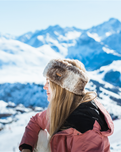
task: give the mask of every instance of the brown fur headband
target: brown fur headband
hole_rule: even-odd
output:
[[[47,65],[44,70],[43,75],[48,78],[53,82],[57,84],[63,88],[64,88],[71,92],[75,94],[82,95],[86,92],[84,90],[85,86],[89,80],[89,79],[86,73],[81,70],[75,66],[74,66],[66,61],[59,59],[54,59],[50,61]]]

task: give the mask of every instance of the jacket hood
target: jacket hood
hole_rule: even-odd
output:
[[[106,122],[108,127],[108,130],[106,131],[101,131],[101,134],[105,136],[109,136],[113,134],[114,130],[114,125],[112,119],[110,115],[100,102],[97,101],[97,99],[95,99],[95,102],[98,107],[104,116]]]
[[[91,100],[93,101],[83,103],[78,106],[70,115],[65,122],[62,128],[63,130],[63,127],[69,129],[69,128],[73,128],[80,132],[80,133],[84,133],[89,130],[93,130],[93,129],[101,133],[102,135],[107,136],[111,135],[112,134],[114,130],[114,126],[111,118],[109,114],[106,110],[102,105],[101,103],[100,103],[96,100]]]

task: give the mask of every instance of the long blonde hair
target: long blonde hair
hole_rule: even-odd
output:
[[[48,111],[47,113],[50,119],[49,118],[50,128],[50,137],[52,138],[53,135],[61,128],[65,121],[68,117],[81,103],[90,101],[97,97],[95,92],[88,92],[83,95],[77,95],[63,88],[51,81],[50,82],[50,86],[52,91],[52,95],[50,103],[48,107]],[[77,60],[71,60],[65,59],[65,61],[66,61],[72,64],[72,65],[77,67],[85,72],[86,72],[84,65],[79,61]]]

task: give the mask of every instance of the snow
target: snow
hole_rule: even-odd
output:
[[[106,32],[105,34],[107,37],[111,35],[113,33],[109,32]]]
[[[111,145],[111,152],[121,152],[121,142],[119,142],[121,141],[117,142]]]
[[[61,55],[64,57],[67,55],[67,50],[68,52],[67,48],[63,47],[58,41],[51,38],[49,34],[47,34],[46,40],[48,43],[52,43],[52,47],[54,45],[58,47],[59,50]],[[51,44],[50,45],[51,47]],[[48,50],[47,51],[48,53]]]
[[[13,117],[9,117],[6,119],[0,119],[0,128],[3,127],[4,129],[0,131],[0,152],[19,152],[18,146],[19,146],[21,139],[25,129],[25,127],[29,121],[31,117],[35,115],[37,112],[30,110],[30,108],[28,108],[28,110],[22,105],[20,105],[15,108],[9,108],[9,109],[16,111],[17,114],[12,116]],[[17,112],[17,108],[23,108],[21,109],[27,111],[24,113]],[[7,106],[7,103],[3,102],[5,101],[0,101],[1,105],[4,105],[4,109],[6,104],[6,106]],[[8,123],[5,126],[1,124],[4,123]],[[41,109],[39,110],[43,110],[45,109]],[[3,112],[5,113],[6,110]],[[8,109],[7,107],[5,108]]]
[[[81,33],[82,32],[73,31],[71,31],[65,34],[65,35],[68,40],[76,39],[76,38],[80,37]]]
[[[0,66],[2,66],[0,69],[0,83],[10,82],[11,83],[19,82],[23,83],[30,82],[40,83],[43,84],[44,80],[44,78],[42,72],[45,66],[49,61],[50,60],[54,58],[63,58],[63,56],[56,52],[48,45],[43,45],[42,47],[36,48],[33,47],[23,43],[16,40],[9,40],[2,38],[4,39],[0,39],[0,60],[2,63]]]
[[[0,114],[2,110],[1,109],[7,106],[7,103],[5,102],[0,100]]]
[[[109,113],[112,114],[117,117],[118,115],[118,118],[121,118],[121,108],[120,104],[121,98],[121,91],[120,87],[119,89],[116,87],[115,87],[109,83],[107,82],[106,82],[99,77],[99,73],[98,75],[96,71],[95,74],[92,72],[88,72],[88,74],[91,80],[90,81],[87,85],[86,88],[89,89],[91,90],[89,91],[93,91],[97,92],[97,91],[99,92],[98,95],[99,98],[98,99],[104,106]],[[93,81],[96,81],[97,85],[94,84]],[[117,91],[116,92],[112,90],[116,90],[117,88]],[[119,104],[120,105],[117,104],[118,102],[115,101],[119,101]]]
[[[109,140],[111,144],[113,144],[117,142],[118,141],[120,141],[121,144],[121,119],[113,121],[114,123],[114,131],[113,135],[109,137]]]
[[[109,137],[109,139],[111,146],[111,152],[121,152],[121,119],[117,120],[115,120],[114,123],[114,131],[113,135]]]
[[[107,89],[100,88],[100,89],[103,93],[104,91],[106,95],[107,94],[108,97],[110,95],[110,91],[106,90]],[[120,99],[120,95],[116,93],[111,92],[111,95],[116,98],[119,99]]]
[[[56,31],[54,31],[54,35],[55,33],[58,37],[59,35],[60,34]]]
[[[6,34],[0,33],[0,40],[1,38],[4,39],[2,38],[9,39],[15,39],[17,37],[13,35],[11,35],[7,33]]]
[[[45,43],[44,37],[42,35],[38,35],[40,36],[36,36],[38,37],[36,38],[44,43]]]
[[[98,37],[100,36],[96,33],[93,33],[87,32],[87,35],[95,40],[95,41],[100,42],[101,42],[101,37]]]
[[[0,114],[6,114],[4,113],[14,114],[15,113],[13,109],[8,109],[10,108],[6,109],[6,106],[9,104],[1,100],[0,101]],[[13,104],[14,104],[14,103],[13,102]]]
[[[20,142],[25,129],[25,127],[27,124],[30,118],[31,117],[36,114],[35,112],[31,112],[29,113],[21,114],[17,116],[18,121],[17,119],[17,121],[10,124],[7,124],[4,129],[5,130],[0,131],[0,144],[1,142],[0,151],[3,152],[19,152],[18,147]]]
[[[121,118],[121,106],[117,105],[115,102],[110,99],[109,98],[109,97],[104,95],[104,93],[100,94],[100,98],[101,97],[104,99],[102,100],[98,99],[103,105],[109,113],[114,115],[115,116],[119,116],[117,117]]]
[[[66,33],[65,32],[65,36],[61,35],[58,35],[58,40],[62,41],[67,40],[65,41],[72,40],[79,38],[81,36],[81,32],[74,31],[70,31]],[[57,33],[56,32],[56,34],[57,34]]]
[[[17,83],[15,82],[25,83],[30,82],[30,83],[34,82],[40,84],[38,83],[42,84],[44,83],[44,79],[45,79],[43,76],[42,72],[44,68],[45,67],[37,67],[31,66],[33,67],[27,66],[23,67],[25,68],[13,66],[10,67],[9,65],[8,67],[4,66],[4,70],[1,70],[0,68],[1,80],[0,78],[0,83]]]
[[[103,51],[109,54],[110,53],[114,55],[121,56],[121,55],[115,52],[115,50],[110,50],[109,48],[103,47],[103,49],[102,47]]]
[[[102,80],[99,80],[98,78],[98,82],[102,84],[103,86],[104,84],[104,88],[100,86],[99,89],[100,91],[98,101],[99,99],[99,103],[100,101],[106,109],[110,114],[113,114],[113,116],[119,116],[117,117],[121,118],[121,106],[116,103],[114,99],[114,101],[109,97],[112,96],[116,99],[121,99],[121,98],[120,94],[118,94],[108,90],[108,88],[112,88],[112,84],[111,86],[110,84],[111,87],[109,87],[108,83],[107,83]],[[86,87],[86,89],[88,88],[91,90],[89,91],[93,91],[97,92],[96,88],[96,84],[95,86],[92,82],[89,82]],[[97,80],[95,79],[93,78],[93,80]]]
[[[121,67],[121,60],[116,60],[118,61],[114,61],[110,64],[105,66],[103,66],[99,69],[94,71],[92,71],[89,73],[91,77],[97,80],[99,79],[99,80],[103,82],[103,79],[105,75],[107,72],[112,70],[113,71],[119,71],[121,74],[121,68],[118,67]],[[111,84],[108,85],[111,86]]]

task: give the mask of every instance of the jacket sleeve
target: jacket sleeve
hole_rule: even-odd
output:
[[[42,129],[42,130],[47,129],[47,124],[46,113],[46,109],[45,111],[38,113],[30,119],[29,123],[28,124],[25,129],[25,131],[20,144],[19,147],[20,151],[22,150],[21,145],[26,144],[32,146],[32,150],[34,148],[37,142],[38,136],[39,131]]]

